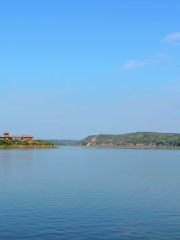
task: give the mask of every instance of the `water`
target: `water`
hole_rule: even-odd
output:
[[[14,150],[0,150],[0,240],[62,240],[90,240],[103,239],[112,240],[171,239],[180,239],[180,151],[170,150],[133,150],[63,147],[58,149]]]

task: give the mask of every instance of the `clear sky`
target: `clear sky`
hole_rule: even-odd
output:
[[[118,134],[127,132],[146,131],[171,132],[180,132],[180,0],[174,0],[58,0],[8,0],[0,2],[0,131],[8,130],[15,134],[32,134],[38,138],[75,139],[81,139],[91,134],[107,133]]]

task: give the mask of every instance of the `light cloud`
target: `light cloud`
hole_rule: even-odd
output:
[[[161,40],[164,42],[168,43],[179,44],[180,42],[180,32],[176,32],[172,33],[168,35],[167,35]]]
[[[170,58],[167,53],[163,52],[156,52],[151,58],[142,60],[127,60],[122,63],[121,70],[131,70],[142,67],[155,64],[157,63],[161,63],[162,62],[170,59]]]
[[[165,61],[170,59],[170,57],[167,53],[163,52],[156,52],[154,55],[154,62],[160,62]]]
[[[122,69],[125,70],[129,70],[140,67],[150,64],[147,62],[143,61],[131,60],[127,60],[126,62],[125,60],[122,66]]]

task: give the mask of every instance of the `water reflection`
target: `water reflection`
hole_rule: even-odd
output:
[[[27,173],[32,171],[32,167],[34,158],[34,155],[33,150],[0,150],[0,173],[8,174],[9,173],[13,171],[23,172],[27,172]]]

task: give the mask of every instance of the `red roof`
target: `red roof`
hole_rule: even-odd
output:
[[[14,135],[7,135],[9,136],[4,135],[0,135],[0,138],[5,138],[3,137],[8,138],[33,138],[33,136],[29,135],[20,135],[22,136]]]

